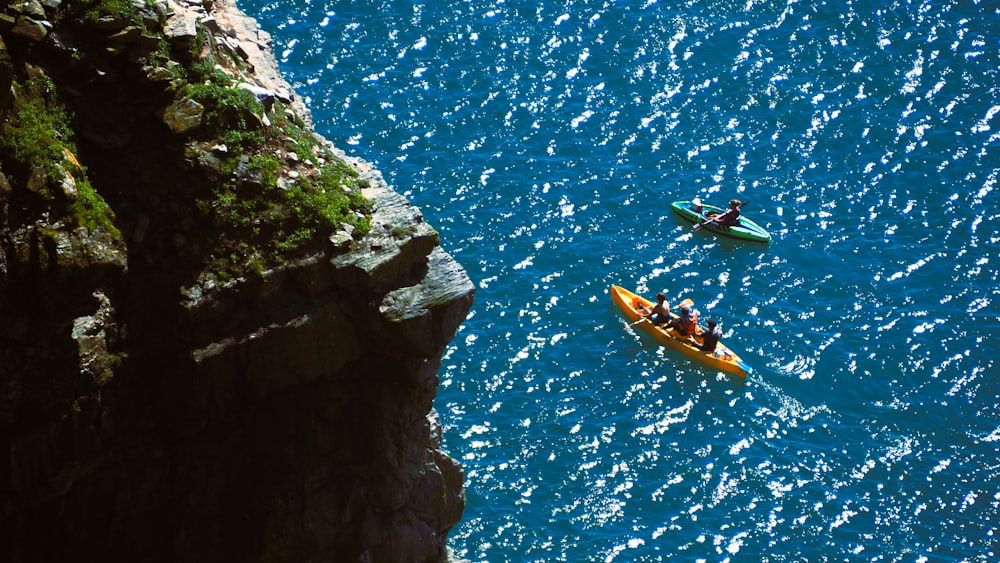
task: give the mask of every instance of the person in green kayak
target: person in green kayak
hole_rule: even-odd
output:
[[[636,304],[643,317],[649,319],[656,327],[669,322],[671,318],[670,313],[670,308],[664,293],[658,293],[656,297],[657,303],[651,308],[647,308],[641,302]]]
[[[707,331],[703,332],[702,335],[703,340],[701,344],[697,344],[696,347],[701,350],[708,353],[712,353],[714,352],[721,337],[721,333],[715,321],[711,319],[707,321]]]
[[[693,227],[695,231],[699,230],[704,226],[710,223],[714,223],[719,226],[726,227],[737,225],[739,222],[739,218],[741,213],[740,209],[742,205],[746,205],[747,202],[742,202],[736,198],[730,201],[728,210],[720,214],[711,217],[707,220]]]

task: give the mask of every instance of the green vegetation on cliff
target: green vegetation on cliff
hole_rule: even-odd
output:
[[[69,215],[80,225],[92,231],[104,227],[114,236],[120,235],[113,224],[114,216],[108,205],[92,186],[83,167],[77,162],[73,131],[70,127],[70,117],[51,80],[43,75],[37,75],[21,83],[15,83],[16,96],[0,127],[0,168],[25,184],[37,196],[34,204],[49,208],[65,205]],[[55,186],[65,186],[62,194],[56,193]]]
[[[356,171],[319,144],[317,139],[301,122],[290,117],[280,102],[275,101],[271,112],[267,112],[262,102],[250,91],[233,85],[227,74],[217,71],[208,74],[204,82],[185,85],[181,93],[204,107],[200,136],[206,139],[191,150],[190,159],[196,161],[206,149],[218,157],[218,172],[227,179],[216,184],[212,197],[198,200],[198,209],[211,215],[220,226],[236,229],[235,238],[249,242],[269,259],[275,260],[347,225],[358,236],[370,231],[371,203],[362,196]],[[261,265],[260,256],[252,255],[236,262]],[[293,177],[281,175],[291,170]],[[212,142],[219,142],[212,148],[207,146]]]
[[[73,0],[59,2],[52,12],[51,22],[55,24],[66,22],[73,22],[77,24],[93,25],[102,22],[106,23],[114,21],[125,22],[145,29],[142,14],[138,5],[132,0]],[[158,0],[145,0],[144,4],[147,9],[152,9]]]
[[[39,76],[15,85],[17,92],[11,109],[0,130],[0,158],[4,169],[26,179],[33,170],[40,167],[51,177],[60,173],[59,166],[73,132],[69,125],[69,114],[59,100],[53,82],[44,76]]]
[[[94,23],[104,17],[119,18],[135,21],[140,21],[138,10],[132,0],[74,0],[66,3],[64,17],[76,19],[85,23]]]
[[[26,54],[31,64],[9,64],[0,74],[13,77],[12,95],[0,110],[0,170],[14,186],[7,226],[35,224],[39,220],[55,228],[79,226],[121,236],[115,225],[115,216],[105,199],[130,210],[143,209],[147,215],[122,217],[121,226],[144,241],[147,228],[158,229],[157,244],[178,244],[177,255],[188,254],[191,267],[235,278],[329,247],[332,234],[342,246],[345,234],[360,237],[369,232],[372,203],[361,195],[366,182],[295,114],[285,93],[272,92],[259,84],[243,50],[198,15],[207,8],[197,5],[169,5],[162,0],[76,0],[57,3],[32,3],[30,12],[0,7],[1,15],[29,13],[38,26],[23,35],[0,22],[0,68],[6,53]],[[49,41],[59,31],[74,41]],[[196,238],[199,245],[183,244]]]
[[[199,142],[188,145],[189,161],[216,162],[217,171],[224,179],[216,184],[210,197],[198,198],[197,207],[223,229],[222,243],[238,250],[228,253],[232,269],[260,269],[265,262],[278,262],[312,243],[321,242],[336,230],[346,228],[358,237],[368,233],[370,228],[371,203],[360,194],[363,183],[357,177],[357,172],[320,143],[318,138],[279,101],[268,99],[269,108],[249,89],[240,86],[238,79],[210,61],[230,59],[218,53],[206,58],[198,53],[211,53],[211,43],[202,29],[187,50],[193,61],[182,69],[186,81],[178,90],[177,97],[190,99],[204,108],[199,129],[193,135]]]

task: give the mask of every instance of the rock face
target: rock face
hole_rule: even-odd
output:
[[[448,532],[461,518],[464,502],[462,467],[441,450],[441,426],[433,406],[442,353],[472,305],[474,288],[463,269],[440,247],[436,231],[366,163],[348,157],[311,132],[318,162],[338,164],[370,203],[364,229],[351,225],[323,232],[281,256],[248,241],[268,230],[259,217],[222,229],[217,214],[196,212],[231,200],[208,197],[224,182],[245,198],[275,173],[277,190],[299,190],[296,178],[322,175],[290,152],[278,171],[250,166],[254,158],[233,159],[235,170],[223,162],[235,149],[204,134],[199,102],[181,96],[176,66],[209,62],[269,107],[279,103],[290,120],[309,125],[308,113],[276,70],[269,37],[228,0],[134,2],[136,18],[117,17],[98,0],[26,0],[0,9],[0,115],[8,125],[22,84],[44,75],[65,101],[77,144],[49,166],[25,167],[0,158],[0,441],[7,460],[0,471],[0,502],[5,524],[0,559],[16,562],[87,560],[126,561],[307,561],[446,562]],[[191,46],[207,46],[190,61],[163,60],[156,52],[192,52]],[[258,117],[269,139],[276,137],[266,115]],[[68,11],[71,4],[95,6],[95,12]],[[288,205],[273,205],[269,214],[288,215]]]

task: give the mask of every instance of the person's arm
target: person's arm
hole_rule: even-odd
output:
[[[714,218],[717,225],[723,226],[730,221],[737,212],[735,209],[729,209],[723,213],[718,215]]]
[[[715,215],[699,224],[695,225],[694,230],[697,231],[708,224],[713,223],[720,227],[723,226],[729,213],[728,209],[727,211]]]

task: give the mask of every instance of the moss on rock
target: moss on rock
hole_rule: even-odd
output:
[[[120,235],[114,225],[114,214],[100,194],[95,190],[75,155],[76,149],[70,116],[48,76],[37,71],[30,79],[14,84],[16,93],[11,107],[0,123],[0,166],[20,184],[28,187],[26,206],[48,210],[64,210],[77,224],[90,230],[105,228],[116,237]]]

